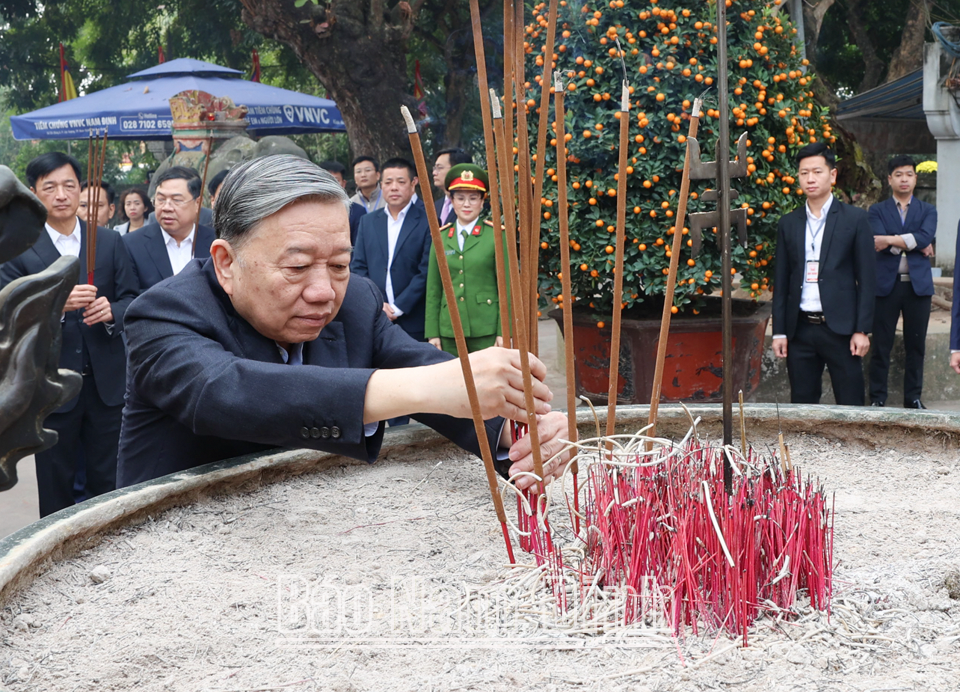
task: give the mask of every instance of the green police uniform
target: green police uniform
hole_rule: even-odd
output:
[[[444,251],[449,267],[454,291],[469,352],[493,346],[501,331],[495,246],[496,233],[492,222],[481,215],[469,227],[459,232],[465,233],[462,251],[458,240],[458,220],[440,228]],[[429,339],[440,337],[442,349],[457,356],[455,336],[440,276],[435,247],[429,263],[426,291],[425,337]],[[445,179],[445,187],[449,192],[466,191],[486,193],[489,179],[484,169],[472,164],[462,164],[452,167]]]
[[[457,222],[448,224],[441,228],[443,247],[449,268],[469,353],[492,346],[501,332],[495,251],[495,230],[491,221],[481,216],[470,228],[461,252],[456,236]],[[435,251],[431,255],[427,278],[425,333],[427,339],[439,337],[444,351],[457,355],[453,328],[441,280]]]

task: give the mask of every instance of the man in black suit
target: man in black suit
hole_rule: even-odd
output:
[[[45,516],[74,504],[73,490],[75,471],[82,458],[86,471],[86,497],[92,497],[115,489],[118,445],[125,383],[125,353],[122,335],[125,311],[136,294],[136,280],[130,259],[117,232],[106,228],[97,228],[95,272],[93,284],[87,284],[87,225],[77,215],[80,192],[80,167],[75,159],[58,151],[38,156],[28,164],[26,172],[29,187],[41,199],[48,211],[46,229],[33,247],[0,267],[0,285],[5,286],[15,279],[42,271],[66,253],[79,257],[81,284],[73,288],[64,307],[60,367],[81,372],[83,381],[80,394],[46,418],[45,426],[59,433],[58,443],[52,449],[36,454],[40,515]]]
[[[836,179],[836,156],[825,144],[818,142],[803,147],[797,154],[799,182],[807,200],[803,207],[783,216],[778,224],[773,301],[773,349],[776,357],[787,358],[792,403],[819,403],[824,365],[829,369],[837,405],[864,405],[862,358],[869,349],[869,333],[873,325],[875,293],[875,256],[873,236],[866,212],[835,199],[831,191]]]
[[[385,418],[412,414],[467,449],[478,451],[459,363],[432,346],[413,340],[385,314],[380,291],[367,279],[351,274],[347,196],[331,176],[306,160],[291,156],[270,156],[241,164],[225,181],[218,200],[216,220],[219,237],[213,244],[209,261],[192,264],[175,277],[138,297],[128,312],[129,376],[118,472],[121,487],[210,462],[278,447],[307,447],[374,461],[381,445]],[[491,442],[509,442],[509,432],[499,417],[524,418],[518,352],[493,348],[470,356]],[[559,451],[567,417],[550,410],[543,363],[531,357],[536,378],[534,388],[544,460]],[[514,473],[533,467],[529,438],[524,437],[499,462],[499,471]],[[561,462],[550,462],[546,474],[557,473]],[[516,483],[529,488],[528,477]]]
[[[914,160],[910,156],[900,155],[888,161],[888,180],[893,196],[870,207],[869,218],[874,235],[877,275],[877,292],[873,332],[874,344],[869,367],[869,384],[871,405],[884,406],[886,402],[890,357],[898,322],[902,313],[905,356],[904,389],[904,408],[926,409],[921,400],[926,337],[934,288],[930,261],[937,224],[937,209],[913,196],[917,180]]]
[[[412,337],[420,341],[424,341],[425,298],[431,243],[431,238],[425,210],[413,200],[418,180],[413,164],[402,158],[388,160],[382,167],[381,185],[387,204],[386,208],[366,214],[361,220],[351,265],[352,274],[372,279],[384,297],[383,309],[389,319],[395,322]]]
[[[458,148],[443,149],[437,154],[432,172],[433,184],[438,193],[435,200],[436,212],[441,226],[456,219],[451,198],[445,187],[446,175],[452,167],[460,164],[473,163],[472,157],[462,149]]]
[[[197,224],[198,204],[202,183],[189,169],[177,166],[169,168],[156,178],[156,192],[153,200],[158,220],[136,231],[123,236],[123,241],[132,260],[140,292],[180,272],[193,258],[202,259],[209,257],[209,248],[216,236],[213,227]]]

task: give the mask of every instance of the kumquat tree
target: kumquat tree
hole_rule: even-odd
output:
[[[583,4],[561,1],[553,61],[565,85],[565,120],[573,300],[604,316],[612,310],[620,95],[623,69],[615,40],[619,38],[630,86],[630,138],[623,307],[629,308],[664,294],[669,263],[692,101],[708,88],[698,137],[704,160],[713,160],[718,127],[715,3],[654,0],[645,5],[627,0]],[[824,109],[814,102],[810,75],[795,39],[796,32],[779,0],[727,0],[731,151],[735,156],[737,136],[747,131],[748,177],[732,181],[741,196],[735,201],[747,209],[749,244],[745,250],[733,237],[733,266],[744,288],[756,299],[772,288],[773,255],[778,217],[802,204],[793,158],[801,146],[819,140],[834,142]],[[688,238],[680,264],[674,308],[699,314],[706,296],[720,288],[720,247],[715,229],[706,229],[698,257],[692,257]],[[556,139],[546,152],[541,229],[541,297],[561,304],[559,237],[557,211]],[[547,3],[535,5],[534,22],[526,27],[526,75],[540,83],[545,49]],[[688,212],[711,211],[716,205],[698,199],[713,181],[692,181]],[[539,101],[528,100],[532,132],[537,124]]]

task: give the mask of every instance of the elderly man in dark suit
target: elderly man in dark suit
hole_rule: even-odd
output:
[[[29,186],[49,211],[45,229],[34,246],[0,267],[0,285],[5,286],[15,279],[43,271],[64,254],[79,257],[81,284],[73,288],[64,307],[60,367],[81,372],[83,383],[79,395],[66,403],[46,419],[45,426],[59,433],[58,443],[52,449],[36,454],[40,515],[45,516],[74,504],[73,488],[76,468],[85,465],[85,492],[89,498],[115,489],[118,444],[125,383],[125,353],[122,334],[126,309],[136,295],[137,285],[131,262],[116,231],[98,226],[93,284],[87,284],[87,224],[77,216],[80,192],[80,167],[75,159],[58,151],[38,156],[28,164],[26,171]]]
[[[178,275],[139,296],[127,313],[128,385],[118,472],[119,485],[123,486],[230,457],[278,447],[305,447],[344,454],[372,462],[378,455],[386,418],[412,414],[470,451],[478,449],[459,363],[430,345],[413,340],[387,316],[379,290],[367,279],[351,274],[347,195],[331,176],[308,161],[289,155],[251,160],[234,169],[221,190],[216,211],[218,236],[205,263],[193,263]],[[493,348],[470,356],[491,443],[509,447],[509,432],[500,417],[524,418],[518,352]],[[560,450],[567,417],[550,410],[543,363],[532,358],[536,380],[534,388],[544,459]],[[513,473],[533,468],[529,437],[523,437],[504,454],[498,470]],[[548,463],[546,473],[557,473],[560,461]],[[531,486],[526,476],[517,486]]]
[[[926,409],[921,400],[926,337],[934,288],[930,260],[937,224],[937,211],[935,207],[914,197],[913,192],[917,182],[915,162],[910,156],[896,156],[888,162],[888,179],[892,193],[891,197],[872,206],[869,211],[876,253],[877,291],[873,332],[874,343],[869,370],[869,388],[871,404],[878,407],[886,405],[889,365],[897,324],[902,314],[905,354],[904,391],[904,408]]]
[[[823,366],[829,370],[837,403],[841,405],[864,405],[862,358],[869,350],[868,334],[873,326],[875,291],[875,257],[873,236],[866,212],[835,199],[831,191],[837,177],[835,155],[825,144],[818,142],[806,146],[797,153],[798,179],[807,201],[803,207],[783,216],[778,223],[773,301],[773,349],[776,356],[786,358],[793,403],[820,403]]]
[[[156,190],[154,200],[158,221],[123,236],[123,241],[132,259],[141,292],[181,271],[192,258],[203,259],[209,257],[209,248],[216,236],[214,228],[197,223],[198,213],[198,199],[203,182],[193,174],[191,169],[177,166],[166,170],[155,178]]]

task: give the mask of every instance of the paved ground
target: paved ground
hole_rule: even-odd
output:
[[[37,498],[35,465],[31,456],[18,463],[20,482],[11,490],[0,494],[0,537],[3,537],[39,519]],[[563,359],[563,346],[554,320],[544,320],[539,323],[540,331],[540,356],[548,368],[548,384],[554,392],[554,408],[565,408],[566,394]],[[942,402],[924,401],[931,409],[960,411],[960,401],[946,401]],[[935,327],[932,319],[931,331],[944,328],[942,324]]]

